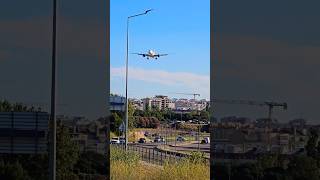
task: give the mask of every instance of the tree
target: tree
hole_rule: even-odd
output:
[[[252,165],[248,164],[242,164],[244,165],[240,165],[232,168],[232,178],[230,179],[240,179],[249,180],[253,180],[255,179],[255,175]]]
[[[320,175],[318,165],[317,167],[317,163],[313,158],[306,156],[295,156],[290,162],[288,165],[288,173],[294,178],[292,179],[303,180],[319,180]]]
[[[129,102],[128,107],[128,128],[131,129],[135,127],[136,122],[136,118],[134,118],[135,109],[134,108],[132,104],[132,103]]]
[[[1,101],[0,99],[0,112],[9,112],[13,111],[18,112],[33,112],[37,111],[35,107],[31,106],[33,107],[28,107],[24,105],[21,103],[17,103],[13,104],[6,100]],[[38,111],[42,109],[38,108]]]
[[[98,153],[89,151],[90,152],[85,152],[81,154],[79,160],[75,166],[75,170],[89,174],[101,174],[105,175],[106,173],[107,165],[106,161],[107,162],[106,156],[99,154]]]
[[[123,119],[117,114],[119,113],[113,112],[111,116],[110,130],[113,132],[119,132],[118,129],[123,121]]]
[[[57,179],[71,179],[75,178],[75,174],[72,171],[73,167],[77,162],[79,158],[79,148],[76,143],[74,143],[71,139],[68,128],[64,127],[60,120],[57,124]]]
[[[280,167],[282,163],[279,160],[279,159],[278,155],[274,154],[275,155],[265,155],[259,158],[254,168],[257,176],[260,178],[263,177],[265,169],[269,169],[277,167]]]
[[[2,161],[0,161],[0,179],[9,180],[31,180],[30,176],[28,175],[27,170],[26,172],[18,161],[17,161],[13,163],[5,163]]]
[[[274,168],[269,168],[264,170],[264,175],[262,179],[263,180],[291,180],[292,178],[286,171],[286,170],[280,167],[272,167]]]
[[[320,152],[318,150],[319,144],[318,146],[318,141],[319,137],[318,132],[314,129],[312,129],[311,128],[309,137],[306,147],[307,154],[309,157],[316,158],[318,157]]]

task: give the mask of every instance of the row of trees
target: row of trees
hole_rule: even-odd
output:
[[[33,107],[28,107],[25,105],[21,103],[17,103],[13,104],[6,100],[0,100],[0,112],[9,112],[13,111],[18,112],[30,112],[41,111],[41,109],[40,108],[36,108],[32,106]]]
[[[153,108],[145,110],[146,111],[138,110],[134,109],[133,105],[130,103],[128,107],[128,111],[129,123],[128,121],[129,128],[157,128],[159,127],[161,122],[166,123],[176,120],[181,120],[185,121],[190,120],[199,119],[203,121],[208,121],[209,117],[209,112],[205,110],[197,112],[198,111],[193,111],[189,113],[176,113],[169,109],[161,110],[157,108]],[[118,129],[122,122],[124,118],[124,113],[122,112],[113,112],[111,118],[111,131],[116,132],[118,131]]]

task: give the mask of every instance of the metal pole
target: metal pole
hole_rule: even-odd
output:
[[[56,18],[57,4],[57,0],[53,0],[53,7],[52,28],[52,67],[51,88],[51,107],[50,118],[52,125],[51,134],[51,138],[49,160],[49,179],[52,180],[56,180],[56,120],[55,116],[56,100]]]
[[[129,31],[129,16],[127,19],[127,27],[126,44],[126,87],[125,91],[126,99],[126,106],[125,123],[125,148],[127,151],[128,141],[128,47]]]
[[[200,150],[200,120],[199,119],[201,118],[198,118],[198,153]]]
[[[125,122],[125,148],[127,151],[128,141],[128,102],[129,104],[128,97],[128,60],[129,52],[128,54],[129,42],[129,19],[137,16],[144,15],[151,11],[153,9],[149,9],[143,13],[127,17],[127,24],[126,41],[126,86],[125,90],[126,98],[126,105]]]

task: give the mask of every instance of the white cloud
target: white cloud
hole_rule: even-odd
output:
[[[152,83],[157,83],[166,86],[171,86],[186,87],[187,89],[181,92],[187,91],[186,92],[192,91],[193,92],[200,92],[201,96],[209,98],[210,89],[210,79],[209,75],[199,75],[194,73],[184,72],[170,72],[162,70],[151,70],[147,69],[130,67],[129,70],[129,79],[134,80],[138,80],[147,82]],[[117,68],[111,67],[111,78],[117,77],[124,78],[125,76],[125,68],[123,67]]]

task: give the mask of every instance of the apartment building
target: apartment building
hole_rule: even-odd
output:
[[[151,107],[155,107],[161,110],[168,109],[174,109],[175,107],[175,105],[173,101],[168,98],[168,96],[158,95],[156,95],[153,99],[152,97],[151,103]]]

